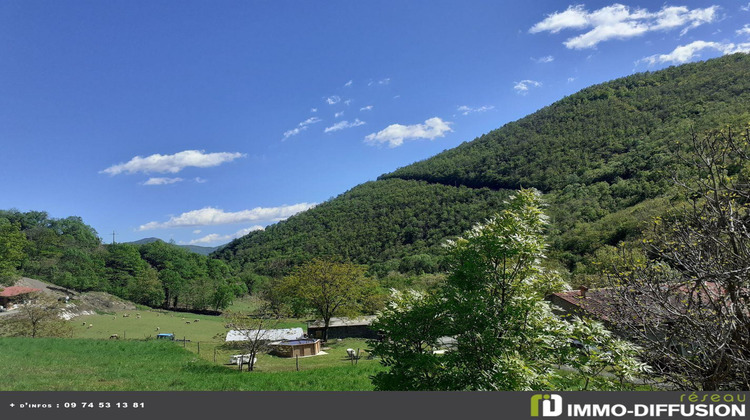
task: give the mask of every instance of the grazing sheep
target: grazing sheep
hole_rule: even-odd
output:
[[[191,324],[191,322],[189,321],[184,322],[187,324]]]
[[[126,314],[121,315],[125,318],[129,317],[129,314],[126,313]]]
[[[83,321],[82,326],[86,326],[87,325],[85,321],[84,323]]]
[[[199,319],[196,319],[192,322],[199,322]]]
[[[160,331],[160,327],[156,327],[156,330],[157,332]]]
[[[138,314],[136,318],[139,319],[142,317],[139,315]]]
[[[93,324],[88,324],[87,329],[89,329],[93,327]]]
[[[117,334],[113,334],[108,338],[111,339],[119,339],[119,335]]]
[[[349,348],[347,349],[346,350],[347,354],[350,359],[354,359],[356,356],[356,352],[354,349],[350,348]]]

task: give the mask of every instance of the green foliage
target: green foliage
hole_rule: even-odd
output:
[[[539,263],[545,249],[543,232],[546,220],[541,208],[540,193],[535,190],[522,190],[508,202],[508,208],[483,224],[477,225],[449,246],[450,274],[443,289],[432,296],[415,293],[394,293],[394,299],[382,313],[374,327],[382,331],[385,337],[382,343],[374,342],[373,347],[389,369],[372,378],[377,389],[390,390],[416,389],[453,390],[528,390],[549,388],[557,377],[556,364],[574,364],[583,374],[596,376],[606,367],[615,366],[625,375],[632,374],[628,366],[635,366],[632,349],[596,323],[577,321],[570,324],[553,315],[544,297],[553,283],[561,288],[565,286],[554,273],[546,272]],[[454,338],[455,344],[443,357],[434,354],[444,336]],[[590,347],[585,350],[571,349],[572,339],[584,340]]]
[[[0,284],[4,278],[6,283],[19,274],[46,280],[58,285],[80,291],[105,291],[143,305],[200,309],[223,309],[229,306],[234,298],[248,292],[246,284],[234,275],[234,270],[223,261],[196,254],[175,245],[157,241],[142,245],[124,244],[103,245],[94,230],[78,217],[59,219],[49,218],[46,212],[23,212],[11,211],[0,211]]]
[[[234,241],[214,255],[244,270],[266,276],[279,277],[289,274],[294,267],[317,257],[338,257],[360,264],[373,265],[373,269],[383,274],[400,267],[416,274],[441,270],[439,256],[443,254],[442,243],[445,238],[458,235],[478,220],[488,217],[500,208],[509,192],[432,184],[425,182],[394,179],[362,184],[336,198],[300,214]]]
[[[366,270],[365,266],[348,263],[343,263],[327,260],[314,259],[298,268],[277,285],[277,294],[288,301],[295,312],[300,313],[307,311],[312,311],[323,320],[325,325],[323,339],[327,340],[327,331],[331,317],[356,315],[373,309],[373,302],[377,297],[377,285],[372,279],[364,276]]]
[[[36,293],[28,296],[25,302],[19,305],[14,314],[0,317],[0,336],[37,338],[42,337],[72,337],[72,329],[69,323],[59,317],[64,306],[54,297],[40,293]]]
[[[234,241],[216,255],[236,266],[264,275],[282,276],[301,263],[315,257],[336,255],[366,265],[381,278],[395,270],[417,274],[420,268],[407,259],[417,255],[431,255],[442,269],[440,244],[502,209],[501,203],[510,190],[532,186],[544,192],[548,203],[550,254],[576,275],[586,273],[598,247],[637,240],[650,216],[669,205],[662,198],[673,188],[668,176],[681,165],[668,151],[692,128],[698,130],[750,120],[750,55],[736,54],[713,60],[629,76],[582,90],[528,116],[433,157],[396,170],[278,224]]]
[[[373,385],[380,390],[435,390],[448,388],[449,384],[445,383],[442,355],[433,352],[440,347],[439,339],[444,335],[448,325],[446,314],[442,310],[437,294],[428,294],[415,291],[399,291],[394,289],[388,302],[371,327],[386,334],[382,340],[373,340],[371,344],[373,354],[381,355],[381,362],[388,370],[373,376]]]
[[[28,244],[25,236],[21,233],[19,224],[13,224],[6,219],[0,217],[0,284],[9,284],[17,275],[17,271],[27,257],[24,251]]]

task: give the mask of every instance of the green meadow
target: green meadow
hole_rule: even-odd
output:
[[[331,391],[372,390],[369,377],[382,369],[377,361],[362,359],[355,365],[345,358],[345,348],[364,344],[353,340],[344,340],[332,345],[329,354],[299,359],[300,371],[296,370],[294,359],[283,359],[265,355],[259,359],[257,372],[238,371],[236,366],[215,364],[182,347],[181,343],[152,340],[111,340],[32,338],[0,338],[0,391],[61,390],[90,391],[107,390],[111,391],[204,390],[317,390]]]

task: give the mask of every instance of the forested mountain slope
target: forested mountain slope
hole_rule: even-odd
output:
[[[456,235],[500,209],[507,192],[522,187],[536,187],[545,193],[552,221],[550,232],[551,255],[572,270],[579,268],[599,246],[638,236],[640,225],[666,205],[662,197],[672,185],[668,178],[675,165],[668,150],[689,137],[691,131],[716,130],[729,124],[741,126],[750,122],[750,55],[737,54],[712,60],[629,76],[585,89],[521,119],[433,157],[399,169],[263,231],[254,232],[229,244],[215,255],[247,270],[270,275],[283,274],[290,267],[313,256],[334,255],[357,262],[373,264],[380,269],[409,269],[412,262],[437,267],[430,257],[439,255],[444,238]]]

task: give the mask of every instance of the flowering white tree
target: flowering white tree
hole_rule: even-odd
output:
[[[540,264],[545,248],[543,231],[547,222],[542,210],[541,193],[533,190],[522,190],[510,199],[505,210],[485,223],[476,226],[459,239],[448,244],[450,271],[445,287],[435,296],[397,293],[392,303],[382,312],[375,327],[384,333],[385,338],[373,348],[390,369],[375,376],[374,383],[378,389],[508,390],[548,389],[559,372],[558,364],[576,363],[579,372],[595,372],[597,368],[585,366],[604,360],[590,351],[588,357],[572,350],[571,344],[576,335],[576,324],[563,321],[554,315],[543,295],[552,288],[562,290],[566,286],[555,273],[543,271]],[[620,370],[639,365],[631,362],[635,349],[620,340],[611,337],[607,331],[599,326],[588,330],[589,338],[597,343],[597,355],[612,353],[607,345],[625,350],[605,362],[618,365]],[[442,336],[452,337],[455,341],[455,347],[443,356],[432,354]]]

